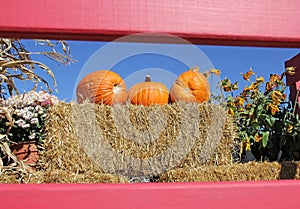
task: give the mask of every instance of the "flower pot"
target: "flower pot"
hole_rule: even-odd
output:
[[[39,152],[37,146],[35,142],[20,142],[20,143],[12,145],[10,147],[13,153],[16,155],[17,159],[21,160],[22,161],[28,165],[32,167],[34,167],[36,166],[39,159]]]

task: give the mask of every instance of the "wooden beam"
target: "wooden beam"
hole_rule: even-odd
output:
[[[154,209],[170,208],[175,209],[183,208],[187,209],[196,208],[203,208],[207,209],[218,208],[269,209],[280,209],[284,208],[295,209],[300,207],[298,194],[300,193],[300,181],[285,181],[230,182],[210,183],[156,183],[134,184],[48,184],[8,185],[0,185],[1,208],[17,209],[24,207],[27,209],[61,209],[70,208],[74,209],[81,208],[86,208],[90,209],[99,208],[107,208]]]
[[[258,46],[291,47],[300,47],[300,29],[299,25],[300,13],[300,0],[280,0],[276,1],[270,0],[249,0],[173,0],[165,2],[160,0],[128,0],[124,1],[112,0],[53,0],[49,1],[33,0],[22,1],[16,0],[0,1],[1,11],[0,36],[19,38],[41,38],[110,41],[128,34],[149,32],[154,33],[159,32],[179,36],[195,43],[206,44]],[[160,36],[138,36],[134,41],[155,42],[172,42],[176,40]]]

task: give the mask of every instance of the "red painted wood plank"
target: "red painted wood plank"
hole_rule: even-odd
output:
[[[290,59],[290,60],[285,61],[285,68],[290,67],[295,67],[295,74],[291,75],[287,74],[286,77],[286,82],[287,86],[289,86],[290,93],[289,95],[289,99],[291,102],[293,106],[294,109],[295,107],[295,112],[300,115],[300,105],[299,107],[300,101],[300,97],[299,93],[300,89],[300,53],[298,54]]]
[[[276,1],[270,0],[225,0],[221,1],[215,0],[172,0],[164,3],[160,0],[127,0],[123,1],[113,0],[53,0],[49,1],[33,0],[22,1],[17,0],[0,1],[1,12],[0,17],[0,36],[19,37],[69,39],[98,40],[111,40],[129,34],[143,32],[156,32],[173,34],[186,38],[196,43],[214,44],[241,45],[300,47],[300,29],[299,25],[300,13],[300,0],[280,0]],[[160,42],[173,41],[158,37],[153,38],[146,37],[138,39],[141,41],[151,41]]]
[[[300,181],[285,181],[280,181],[234,182],[207,183],[166,183],[126,184],[58,184],[8,185],[0,185],[1,208],[17,209],[22,208],[30,209],[41,208],[45,209],[86,208],[90,209],[99,208],[110,208],[153,209],[170,208],[175,209],[183,208],[187,209],[194,208],[203,208],[207,209],[222,208],[229,208],[258,209],[262,208],[267,209],[280,209],[284,208],[295,209],[300,207],[300,203],[298,195],[300,191]]]
[[[287,74],[286,77],[286,83],[289,87],[290,86],[300,80],[300,53],[296,55],[289,60],[288,60],[284,62],[285,66],[285,68],[289,67],[293,67],[297,68],[295,70],[295,74],[291,75]]]

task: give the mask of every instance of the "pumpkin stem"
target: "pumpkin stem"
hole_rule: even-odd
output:
[[[151,78],[150,75],[146,75],[145,82],[151,82]]]
[[[195,66],[193,67],[191,67],[190,70],[192,70],[194,72],[198,72],[199,71],[199,67]]]

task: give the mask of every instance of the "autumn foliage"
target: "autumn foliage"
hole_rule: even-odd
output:
[[[298,119],[299,116],[294,114],[295,110],[291,108],[290,102],[286,100],[286,86],[283,79],[286,74],[293,74],[294,70],[290,68],[280,75],[272,73],[266,82],[264,77],[258,77],[252,69],[241,75],[248,83],[237,95],[233,94],[239,89],[238,82],[232,82],[227,78],[221,81],[221,86],[224,92],[227,94],[226,99],[227,113],[232,116],[235,120],[236,127],[239,134],[239,139],[241,146],[240,148],[241,156],[248,151],[252,152],[256,160],[279,160],[277,161],[299,159],[300,141],[300,122]]]

